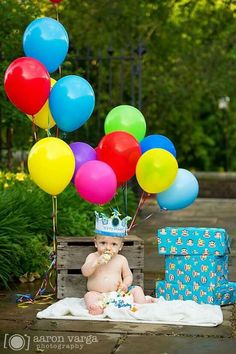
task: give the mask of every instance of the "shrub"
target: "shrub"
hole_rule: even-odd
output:
[[[0,172],[0,283],[7,286],[13,278],[27,272],[38,271],[41,275],[45,270],[48,263],[49,247],[52,243],[53,236],[52,221],[52,201],[50,196],[35,185],[26,174],[17,174]],[[122,192],[121,189],[113,202],[101,207],[88,203],[80,198],[76,192],[74,186],[70,184],[65,191],[58,196],[58,235],[65,236],[92,236],[94,232],[94,210],[101,210],[106,213],[111,213],[111,208],[117,208],[124,211],[124,205]],[[136,197],[130,189],[128,192],[129,210],[131,217],[136,207]]]

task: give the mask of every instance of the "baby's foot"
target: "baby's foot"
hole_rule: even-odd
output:
[[[155,303],[156,301],[156,299],[152,297],[148,297],[147,299],[146,297],[146,303]]]
[[[99,315],[103,313],[104,311],[104,309],[99,306],[95,304],[93,304],[89,306],[88,310],[91,315]]]

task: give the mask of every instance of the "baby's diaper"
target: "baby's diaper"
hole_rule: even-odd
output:
[[[113,292],[103,293],[103,298],[100,302],[99,305],[104,308],[110,304],[111,304],[118,308],[124,308],[122,307],[132,308],[133,304],[133,296],[130,292],[126,293],[122,291],[111,291]]]

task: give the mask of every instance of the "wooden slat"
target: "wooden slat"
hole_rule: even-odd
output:
[[[129,265],[130,268],[133,269],[143,269],[144,265],[144,246],[142,245],[136,245],[134,246],[124,246],[121,252],[119,253],[121,254],[127,258]]]
[[[72,246],[68,247],[67,244],[65,247],[61,248],[57,247],[57,269],[80,269],[84,263],[86,258],[91,252],[95,252],[96,248],[93,246]]]
[[[86,289],[86,285],[87,281],[85,277],[83,275],[79,274],[58,274],[57,281],[58,285],[57,292],[57,298],[60,299],[67,297],[83,297],[85,294],[87,290]]]
[[[82,275],[80,274],[66,274],[66,271],[63,270],[58,272],[57,283],[58,284],[57,291],[57,298],[60,299],[67,297],[83,297],[87,291],[86,288],[87,279]],[[133,273],[133,285],[138,285],[142,287],[143,289],[144,283],[144,276],[142,272],[140,271],[134,270]]]
[[[84,242],[93,242],[94,238],[93,236],[84,237],[80,237],[74,236],[76,237],[70,237],[58,236],[57,239],[57,244],[67,244],[71,242],[76,243],[80,243],[81,241]]]
[[[144,285],[144,275],[141,271],[135,270],[133,272],[133,285],[138,285],[142,287],[143,289]]]
[[[86,246],[82,246],[58,247],[57,252],[57,269],[80,269],[84,263],[86,258],[91,252],[95,252],[96,248],[93,246]],[[122,251],[119,253],[126,257],[129,263],[129,266],[134,269],[138,269],[143,268],[144,264],[143,246],[139,245],[135,246],[125,246],[124,244]]]
[[[63,243],[67,243],[66,244],[71,242],[75,243],[86,242],[93,242],[94,238],[94,236],[81,237],[77,236],[73,237],[59,236],[57,238],[57,244]],[[137,236],[135,235],[129,235],[123,239],[124,243],[126,242],[130,242],[131,241],[141,243],[143,244],[143,240]]]

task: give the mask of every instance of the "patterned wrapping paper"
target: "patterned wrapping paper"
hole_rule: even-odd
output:
[[[229,282],[222,285],[223,286],[215,287],[197,286],[193,285],[184,283],[171,283],[164,281],[157,281],[156,288],[156,297],[163,296],[167,300],[193,300],[198,303],[212,304],[217,305],[221,305],[234,304],[236,301],[236,282]]]
[[[203,254],[207,255],[211,254],[218,255],[224,255],[230,252],[230,242],[229,237],[227,233],[224,229],[218,228],[199,228],[193,227],[181,228],[183,227],[177,228],[167,227],[161,229],[157,231],[158,244],[158,248],[159,254],[176,255],[176,254],[183,255]]]
[[[165,257],[165,280],[171,283],[187,283],[193,284],[213,287],[221,285],[228,282],[228,255],[220,256],[195,255],[193,256],[189,255],[183,256],[176,255],[176,256],[171,255]]]
[[[230,251],[230,242],[228,234],[224,229],[218,228],[196,228],[192,227],[182,228],[176,228],[169,227],[158,230],[157,234],[158,240],[158,248],[159,254],[165,255],[165,281],[157,281],[156,290],[156,297],[162,296],[167,300],[174,300],[178,299],[187,300],[193,300],[199,303],[206,303],[222,305],[225,304],[233,304],[236,300],[236,283],[228,282],[228,255]]]

